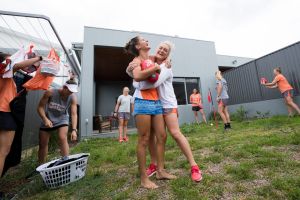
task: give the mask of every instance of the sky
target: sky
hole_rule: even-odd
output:
[[[41,14],[49,16],[66,46],[70,47],[72,42],[83,42],[84,26],[89,26],[116,29],[130,31],[136,31],[154,33],[195,39],[215,42],[216,50],[218,54],[257,58],[293,43],[299,41],[300,33],[300,0],[253,0],[150,0],[146,1],[142,0],[65,0],[11,0],[1,4],[1,10]]]

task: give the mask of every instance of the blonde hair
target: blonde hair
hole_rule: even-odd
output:
[[[123,93],[126,89],[129,93],[130,89],[127,87],[124,87],[123,89]]]
[[[169,50],[167,58],[169,58],[171,55],[172,50],[176,47],[175,46],[172,42],[168,41],[164,41],[162,42],[161,42],[159,46],[163,44],[167,45],[169,48]]]
[[[221,70],[220,72],[219,70],[215,72],[215,75],[216,79],[221,80],[223,78],[222,75]]]

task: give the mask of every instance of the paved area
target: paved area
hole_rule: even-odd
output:
[[[118,130],[116,129],[117,130],[113,130],[110,132],[106,132],[100,133],[96,130],[93,132],[92,137],[95,138],[118,138]],[[136,134],[137,131],[136,128],[128,128],[128,135]]]

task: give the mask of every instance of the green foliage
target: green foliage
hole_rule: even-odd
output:
[[[231,120],[234,121],[241,122],[249,118],[247,116],[248,112],[249,111],[245,110],[246,109],[242,106],[240,106],[236,111],[236,112],[231,114]]]
[[[261,119],[267,118],[270,117],[270,111],[268,111],[264,113],[260,111],[256,111],[256,116],[254,117]]]

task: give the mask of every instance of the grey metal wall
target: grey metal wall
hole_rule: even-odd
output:
[[[23,149],[25,149],[34,146],[38,144],[38,139],[39,127],[41,122],[40,118],[37,113],[37,107],[40,99],[44,92],[45,91],[30,91],[27,96],[27,100],[25,116],[25,125],[23,131],[23,135],[22,139],[23,145]]]
[[[284,48],[262,57],[236,68],[228,71],[224,73],[224,78],[227,80],[229,87],[230,105],[233,105],[258,101],[268,100],[281,98],[280,92],[276,89],[268,89],[260,85],[260,77],[266,77],[269,81],[273,81],[273,68],[280,66],[283,74],[294,88],[295,95],[300,95],[300,42],[296,43]]]

